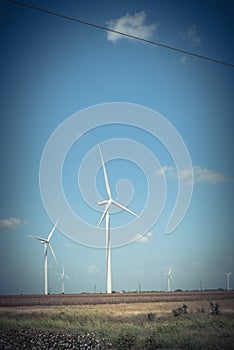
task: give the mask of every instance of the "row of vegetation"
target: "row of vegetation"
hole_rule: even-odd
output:
[[[234,337],[233,333],[234,325],[234,318],[232,313],[224,312],[217,302],[205,304],[193,303],[192,308],[188,305],[178,304],[167,313],[158,312],[153,304],[143,305],[112,305],[104,307],[99,306],[87,307],[67,307],[2,309],[0,315],[0,349],[35,349],[54,349],[63,350],[67,349],[112,350],[126,350],[189,349],[209,350],[233,349]],[[152,310],[146,309],[151,306]]]

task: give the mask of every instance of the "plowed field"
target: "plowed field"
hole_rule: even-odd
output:
[[[140,303],[174,302],[203,301],[224,300],[228,299],[229,300],[234,299],[234,291],[205,291],[201,292],[158,292],[126,293],[100,294],[86,294],[44,295],[28,295],[6,296],[0,296],[0,307],[30,306],[65,305],[92,305],[107,304]]]

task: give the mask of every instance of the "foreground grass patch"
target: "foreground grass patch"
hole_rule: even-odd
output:
[[[225,313],[218,315],[211,315],[208,310],[203,305],[204,312],[197,312],[197,305],[190,304],[188,308],[188,313],[174,318],[172,311],[177,305],[166,303],[165,307],[149,303],[142,305],[137,304],[129,305],[99,305],[90,307],[86,306],[27,308],[4,308],[0,309],[0,328],[2,333],[11,331],[12,329],[36,335],[41,332],[48,335],[48,331],[56,333],[59,338],[62,334],[69,335],[75,339],[84,334],[92,334],[99,339],[108,339],[108,344],[105,349],[115,349],[119,350],[123,349],[141,350],[145,349],[154,350],[162,348],[212,350],[233,349],[234,337],[233,338],[234,321],[233,314]],[[66,347],[56,347],[54,349],[66,349]]]

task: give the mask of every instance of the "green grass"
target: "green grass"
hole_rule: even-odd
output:
[[[223,313],[215,316],[208,313],[190,312],[174,318],[172,312],[158,315],[153,309],[155,316],[151,321],[146,311],[148,306],[139,308],[137,304],[131,309],[125,305],[85,307],[65,307],[29,308],[3,308],[0,311],[0,329],[19,329],[26,328],[33,331],[57,331],[75,333],[94,333],[99,337],[108,337],[115,349],[132,349],[141,350],[146,349],[153,350],[163,348],[209,350],[234,349],[233,345],[234,341],[233,331],[234,327],[234,319],[233,314]]]

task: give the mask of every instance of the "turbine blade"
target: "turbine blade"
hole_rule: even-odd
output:
[[[105,211],[104,211],[100,220],[98,224],[97,228],[99,228],[103,221],[106,215],[108,210],[109,210],[111,203],[110,201],[106,206]]]
[[[103,201],[98,201],[98,203],[100,206],[105,205],[107,205],[109,201],[107,200]]]
[[[104,161],[101,150],[100,146],[99,145],[99,150],[102,163],[103,170],[105,183],[106,191],[109,198],[110,200],[111,198],[111,193],[109,184],[106,170]]]
[[[50,232],[48,237],[47,240],[50,241],[50,240],[57,225],[59,219],[58,219],[52,229],[51,232]]]
[[[57,259],[54,252],[52,247],[50,243],[48,243],[50,249],[54,259],[57,264]]]
[[[112,203],[116,206],[133,215],[134,216],[139,218],[139,216],[129,209],[120,204],[119,203],[112,200]]]
[[[97,226],[98,229],[102,223],[104,219],[106,214],[106,210],[105,209],[104,213],[103,213],[101,218]]]
[[[36,236],[32,235],[28,235],[29,237],[34,238],[42,242],[47,243],[47,240],[43,238]]]

